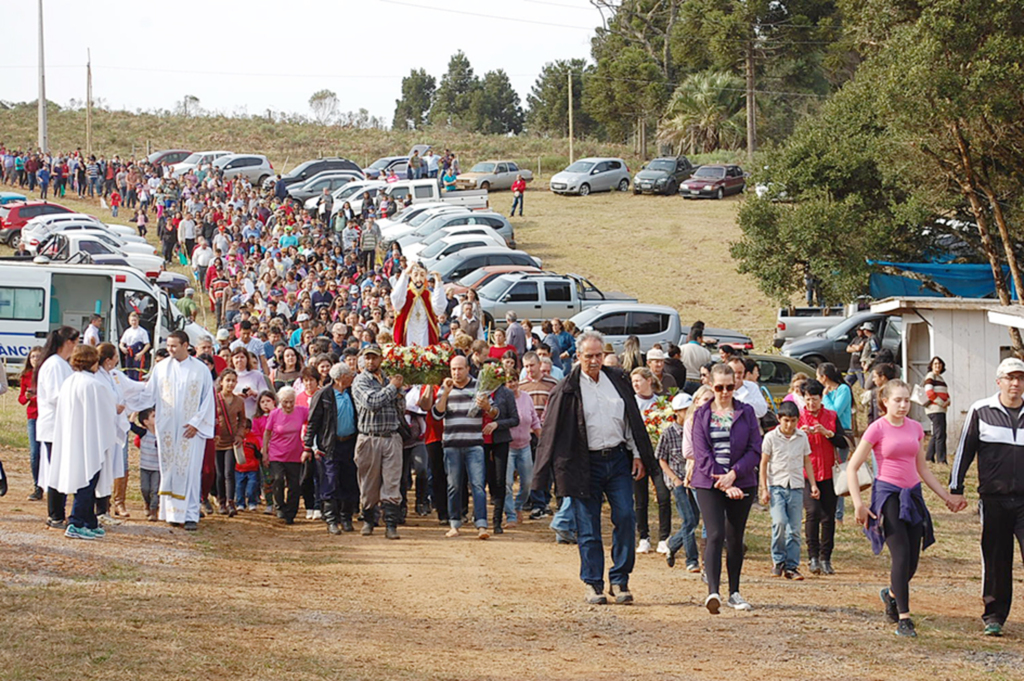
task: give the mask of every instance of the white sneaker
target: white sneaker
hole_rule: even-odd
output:
[[[322,518],[322,512],[319,510],[314,510],[312,513],[312,519],[314,520],[318,520]]]
[[[751,605],[737,592],[732,594],[731,594],[726,604],[730,607],[736,610],[749,611],[753,609]]]
[[[721,603],[721,597],[716,592],[708,595],[705,601],[705,606],[710,614],[716,615],[719,614]]]
[[[246,510],[249,511],[257,511],[259,507],[255,504],[249,504]]]
[[[645,554],[651,552],[651,544],[649,538],[642,538],[639,543],[636,552]]]
[[[123,524],[123,521],[119,519],[113,517],[108,514],[101,514],[97,515],[97,519],[101,525],[108,526],[119,526]]]
[[[306,512],[305,518],[308,520],[312,520],[314,511],[310,509],[307,509]]]
[[[667,540],[659,541],[656,552],[660,554],[667,555],[669,552],[669,548],[667,544]]]

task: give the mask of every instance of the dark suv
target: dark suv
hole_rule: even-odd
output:
[[[342,158],[324,158],[303,162],[281,178],[286,187],[298,182],[302,182],[324,171],[331,170],[352,170],[362,175],[363,171],[359,165],[352,161]],[[275,181],[274,177],[266,179],[265,186],[272,185]]]
[[[32,201],[21,203],[13,203],[0,206],[0,241],[11,247],[16,247],[20,238],[21,230],[28,221],[36,217],[53,214],[75,212],[58,204],[41,201]]]
[[[637,195],[644,193],[672,195],[677,192],[681,183],[690,177],[695,168],[686,157],[681,156],[676,158],[668,157],[655,159],[645,164],[633,179],[633,192]]]

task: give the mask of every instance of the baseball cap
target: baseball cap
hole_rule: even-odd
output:
[[[875,327],[874,323],[870,322],[865,322],[858,328],[861,330],[871,331],[873,332],[875,331]]]
[[[299,322],[309,321],[310,318],[308,314],[304,313],[300,313],[302,314],[299,314],[296,321]]]
[[[671,402],[671,406],[673,410],[677,411],[689,408],[693,402],[693,398],[689,393],[681,392],[674,396]]]
[[[997,370],[996,379],[1003,378],[1013,373],[1024,373],[1024,361],[1015,357],[1011,357],[1003,360],[999,365]]]
[[[216,334],[216,338],[218,341],[222,341],[226,340],[230,338],[230,332],[226,329],[219,329]]]
[[[332,325],[332,333],[342,333],[348,330],[344,323],[339,322]]]
[[[382,356],[382,352],[380,347],[375,344],[370,344],[362,349],[360,353],[363,356],[372,354]]]
[[[660,360],[664,361],[668,358],[660,348],[654,348],[647,352],[646,359],[649,360]]]
[[[185,295],[191,295],[195,293],[195,290],[190,287],[185,289]]]

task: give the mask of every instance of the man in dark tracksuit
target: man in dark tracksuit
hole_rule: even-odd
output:
[[[352,515],[358,509],[359,495],[357,472],[354,456],[357,432],[355,406],[350,389],[354,374],[349,366],[343,362],[333,365],[329,372],[334,383],[319,390],[311,400],[309,418],[304,441],[304,457],[315,456],[323,516],[329,532],[336,535],[342,531],[353,532]]]
[[[951,470],[950,489],[953,495],[963,495],[966,474],[975,456],[978,461],[979,492],[982,524],[983,591],[985,635],[1000,636],[1011,607],[1015,537],[1024,555],[1024,417],[1024,360],[1009,358],[1000,363],[997,373],[998,394],[974,403],[968,412]],[[962,496],[953,496],[962,509],[965,505]]]

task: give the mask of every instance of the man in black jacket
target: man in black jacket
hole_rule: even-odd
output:
[[[532,486],[534,490],[546,489],[553,474],[558,495],[571,497],[576,512],[578,544],[581,561],[581,579],[587,585],[586,602],[601,605],[608,601],[604,593],[604,555],[601,537],[601,509],[604,496],[608,496],[613,525],[612,566],[608,573],[609,593],[616,603],[625,604],[634,602],[627,582],[635,561],[635,516],[633,502],[633,481],[658,468],[650,441],[628,379],[619,368],[603,367],[604,339],[600,333],[590,331],[582,333],[577,342],[578,366],[552,390],[538,447]]]
[[[353,531],[352,517],[359,504],[359,488],[354,454],[357,431],[355,406],[350,389],[355,374],[347,364],[340,362],[331,366],[330,373],[333,383],[319,390],[311,400],[306,432],[304,457],[315,456],[321,504],[328,531],[335,535]]]
[[[1024,362],[1016,358],[1007,358],[997,368],[998,394],[975,402],[968,412],[951,470],[949,487],[959,510],[966,506],[963,494],[966,474],[973,460],[977,456],[982,529],[981,546],[983,566],[984,635],[1000,636],[1011,607],[1014,553],[1014,537],[1024,552],[1024,421],[1022,411],[1024,401]]]

